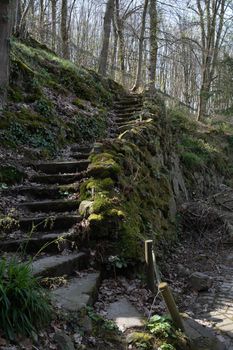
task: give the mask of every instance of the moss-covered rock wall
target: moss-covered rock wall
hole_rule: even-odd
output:
[[[104,237],[115,243],[115,253],[128,258],[139,258],[143,256],[143,241],[147,238],[152,238],[155,242],[164,243],[176,239],[175,217],[176,213],[176,208],[171,179],[171,172],[172,140],[164,109],[156,104],[146,101],[144,105],[144,121],[125,132],[117,139],[107,141],[97,147],[90,158],[91,162],[89,169],[89,179],[82,185],[81,194],[83,201],[80,207],[81,212],[88,220],[90,224],[92,239],[98,239]]]

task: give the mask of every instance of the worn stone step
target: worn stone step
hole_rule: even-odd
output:
[[[118,105],[121,104],[125,105],[138,104],[142,104],[142,99],[140,98],[123,98],[125,99],[121,99],[115,102],[114,105]]]
[[[21,250],[27,253],[37,252],[43,247],[43,252],[54,252],[58,253],[62,249],[66,248],[70,248],[70,247],[76,239],[77,236],[75,234],[71,234],[67,233],[40,233],[42,234],[37,233],[36,238],[35,236],[26,238],[10,240],[6,241],[0,241],[0,250],[6,252],[13,252]]]
[[[88,264],[88,254],[81,252],[79,253],[75,253],[67,255],[55,255],[51,256],[43,257],[37,260],[32,263],[32,271],[35,276],[48,277],[61,276],[65,274],[70,275],[74,274],[76,270],[80,270],[86,268]]]
[[[79,206],[80,202],[79,200],[71,200],[61,199],[59,200],[55,200],[27,202],[23,203],[18,206],[21,207],[19,208],[28,210],[32,212],[67,212],[77,210]]]
[[[71,148],[71,152],[84,153],[91,153],[92,149],[93,149],[93,145],[73,145]]]
[[[84,159],[88,159],[89,155],[90,157],[90,152],[85,153],[79,152],[74,152],[76,153],[72,153],[71,156],[75,159],[79,160]]]
[[[128,112],[128,113],[136,111],[140,111],[142,109],[142,105],[138,105],[140,104],[136,105],[126,106],[122,105],[116,106],[114,108],[114,112],[117,113],[124,113]]]
[[[34,175],[31,177],[31,181],[34,182],[44,184],[70,184],[78,181],[84,178],[86,174],[86,173],[84,170],[83,172],[67,174],[48,174]]]
[[[62,173],[64,174],[80,172],[87,169],[89,162],[88,160],[81,160],[79,161],[67,161],[51,162],[47,162],[43,163],[41,162],[33,165],[35,169],[40,171],[46,174],[58,174]]]
[[[65,215],[59,214],[61,215],[55,215],[53,216],[49,215],[29,217],[21,218],[19,220],[19,227],[22,231],[26,231],[30,233],[31,231],[36,232],[43,231],[47,231],[60,230],[60,231],[71,228],[73,226],[78,223],[82,220],[82,217],[78,215]]]
[[[61,287],[57,289],[52,292],[52,298],[56,306],[62,307],[63,310],[76,312],[84,308],[89,305],[93,304],[96,298],[100,282],[100,272],[93,272],[84,274],[79,277],[71,279],[66,286]]]
[[[131,114],[130,116],[122,116],[116,117],[115,122],[117,123],[130,121],[129,122],[136,120],[135,119],[141,118],[139,116],[135,114]]]
[[[58,199],[64,197],[69,194],[71,194],[75,192],[78,192],[79,188],[79,184],[77,183],[78,184],[73,184],[61,186],[55,185],[34,186],[33,185],[29,186],[21,186],[15,187],[12,189],[12,193],[15,194],[21,195],[25,195],[30,198],[43,199]]]

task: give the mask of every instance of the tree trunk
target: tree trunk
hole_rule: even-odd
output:
[[[56,7],[57,3],[57,0],[51,0],[51,5],[52,21],[52,50],[56,51],[55,50],[56,42],[56,23],[57,17],[56,19],[57,11]]]
[[[114,35],[114,39],[112,55],[111,60],[111,78],[114,79],[115,79],[116,73],[115,75],[116,69],[117,59],[117,55],[118,39],[117,29],[114,19],[113,21]]]
[[[0,39],[0,63],[1,61],[0,70],[0,110],[3,109],[6,102],[7,96],[7,90],[9,82],[9,63],[10,59],[9,57],[10,39],[13,23],[14,7],[15,1],[5,0],[0,2],[0,34],[1,32]]]
[[[222,43],[222,39],[224,22],[224,18],[226,13],[227,5],[227,0],[213,0],[212,2],[208,1],[204,3],[204,8],[201,0],[196,0],[197,7],[199,18],[202,42],[202,70],[201,85],[199,97],[198,116],[197,115],[198,120],[207,115],[207,111],[208,103],[210,96],[211,88],[215,72],[220,48]]]
[[[103,42],[102,47],[100,55],[99,66],[99,74],[106,76],[107,70],[107,65],[109,49],[109,45],[111,29],[111,24],[113,16],[114,10],[114,6],[115,0],[108,0],[108,1],[104,18],[104,23]]]
[[[144,37],[146,21],[146,17],[148,5],[149,0],[145,0],[144,5],[144,7],[142,17],[142,24],[139,42],[138,60],[137,73],[136,80],[134,85],[132,89],[132,91],[136,91],[140,88],[142,80],[142,72],[143,54],[143,49]]]
[[[157,60],[158,44],[157,39],[158,23],[157,4],[157,0],[150,0],[149,12],[150,20],[150,58],[149,79],[149,89],[151,93],[155,93],[156,72]]]
[[[67,0],[62,0],[61,19],[61,30],[62,48],[62,54],[63,58],[68,59],[70,58],[69,45],[68,24],[67,26],[68,14],[68,9]]]
[[[116,0],[116,22],[118,38],[118,59],[120,66],[121,82],[124,87],[125,85],[125,51],[124,32],[124,22],[122,18],[120,16],[120,7],[119,0]]]

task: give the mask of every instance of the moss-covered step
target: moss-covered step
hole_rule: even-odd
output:
[[[70,280],[66,286],[59,288],[52,292],[53,299],[55,304],[59,305],[64,310],[69,311],[76,312],[84,308],[89,305],[92,305],[97,295],[97,291],[100,283],[100,272],[90,272],[92,273],[87,273],[80,277],[74,278]]]
[[[60,233],[37,233],[36,236],[30,237],[14,240],[0,241],[0,251],[11,252],[22,251],[26,253],[37,253],[41,248],[43,252],[58,253],[62,249],[66,248],[70,248],[73,244],[77,237],[77,235],[73,234],[69,234],[68,232],[64,233]]]
[[[65,212],[74,211],[78,209],[80,202],[79,200],[71,200],[61,199],[59,200],[51,200],[28,202],[23,203],[18,206],[21,207],[19,208],[28,210],[32,212]]]
[[[78,223],[82,220],[81,216],[77,215],[65,215],[59,214],[61,215],[52,215],[54,216],[49,215],[37,216],[20,218],[19,221],[19,226],[22,231],[26,231],[30,234],[32,232],[49,231],[58,230],[60,231],[71,228],[73,226]]]
[[[63,174],[48,174],[34,175],[30,178],[32,182],[46,184],[71,184],[76,182],[84,178],[86,174],[85,170],[84,172],[77,173]]]
[[[61,276],[65,274],[70,275],[74,274],[76,270],[80,270],[88,267],[88,258],[89,258],[87,254],[82,252],[78,252],[80,253],[75,253],[67,255],[56,255],[44,257],[37,260],[32,263],[32,269],[34,276],[49,277]]]
[[[86,169],[90,161],[86,160],[81,160],[79,161],[68,161],[48,162],[41,163],[43,162],[41,162],[33,165],[34,168],[46,174],[50,174],[69,173],[74,173],[82,171]]]
[[[11,188],[5,193],[10,193],[14,194],[25,195],[30,199],[55,199],[64,198],[70,194],[75,192],[77,193],[79,189],[79,183],[74,184],[61,186],[55,185],[33,186],[20,186]]]

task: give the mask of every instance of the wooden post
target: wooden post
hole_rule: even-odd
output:
[[[181,316],[180,317],[179,311],[174,299],[171,291],[167,283],[163,282],[159,284],[159,290],[161,293],[166,304],[168,310],[170,314],[173,321],[174,325],[177,329],[182,329],[180,330],[184,331],[184,327]]]
[[[152,249],[153,251],[153,241],[151,240],[146,240],[145,243],[145,258],[147,270],[146,272],[147,274],[147,285],[149,289],[150,289],[152,293],[155,293],[155,282],[154,267]]]

